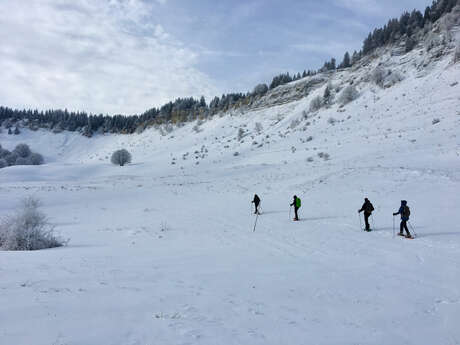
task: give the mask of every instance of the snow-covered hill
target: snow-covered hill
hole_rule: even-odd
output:
[[[19,166],[0,169],[0,217],[14,210],[23,196],[32,195],[39,197],[57,230],[70,241],[67,247],[37,252],[0,252],[0,344],[412,344],[460,344],[460,332],[457,325],[460,314],[460,216],[457,211],[460,200],[460,64],[453,64],[454,47],[445,46],[441,53],[421,47],[400,56],[395,49],[379,50],[378,55],[357,67],[328,75],[319,75],[279,87],[249,108],[178,127],[165,126],[133,135],[98,135],[89,139],[73,133],[24,130],[17,136],[0,133],[0,144],[8,149],[23,141],[45,156],[45,166]],[[393,237],[393,214],[402,199],[408,200],[412,213],[411,222],[419,236],[413,241]],[[373,220],[374,233],[361,232],[357,211],[368,196],[376,208]],[[133,164],[121,168],[109,164],[110,153],[119,148],[126,148],[133,154]],[[323,95],[328,83],[332,86],[333,104],[318,111],[309,111],[313,98]],[[302,198],[301,221],[296,223],[289,220],[289,204],[294,194]],[[254,193],[261,195],[263,214],[259,217],[255,233],[250,201]],[[343,107],[338,100],[342,92],[352,81],[360,96]],[[385,77],[380,86],[374,82],[379,69]]]

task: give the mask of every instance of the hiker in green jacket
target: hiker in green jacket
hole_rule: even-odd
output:
[[[291,207],[294,206],[295,216],[294,221],[299,221],[298,214],[298,210],[301,206],[301,199],[294,195],[293,199],[293,203],[290,204]]]

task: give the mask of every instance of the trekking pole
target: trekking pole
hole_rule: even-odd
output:
[[[254,233],[256,228],[258,218],[258,214],[257,212],[255,221],[253,231]]]
[[[289,216],[289,220],[291,220],[291,217],[292,205],[290,207]]]
[[[414,235],[414,237],[417,237],[417,235],[414,228],[410,222],[409,220],[408,222],[412,231]]]
[[[358,215],[358,216],[360,224],[360,231],[362,231],[363,230],[361,217],[359,212]]]
[[[371,214],[372,222],[373,230],[375,230],[375,223],[374,219],[373,214]]]
[[[393,238],[395,238],[395,217],[393,214]]]

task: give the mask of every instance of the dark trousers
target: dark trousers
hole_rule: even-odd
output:
[[[411,235],[407,226],[407,221],[403,220],[401,220],[400,227],[400,234],[403,234],[403,229],[405,229],[407,235],[409,236]]]
[[[365,211],[364,215],[365,225],[366,229],[365,227],[366,230],[370,230],[369,218],[371,215],[371,213],[366,213]]]
[[[298,220],[299,220],[298,215],[298,210],[299,208],[298,207],[294,207],[295,214],[295,218],[293,219]]]
[[[259,204],[257,203],[255,203],[255,212],[253,213],[258,214],[259,213],[258,206],[259,208]]]

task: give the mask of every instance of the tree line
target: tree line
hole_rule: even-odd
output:
[[[416,32],[435,22],[445,14],[450,12],[456,5],[460,4],[460,0],[434,0],[431,6],[427,6],[423,14],[419,11],[405,12],[398,18],[391,19],[381,28],[376,29],[365,38],[362,49],[351,54],[347,51],[339,65],[334,57],[325,62],[322,68],[316,71],[310,70],[295,74],[283,73],[274,77],[269,85],[265,84],[260,84],[255,87],[252,92],[224,94],[220,97],[214,97],[208,105],[203,96],[199,99],[189,98],[179,98],[158,108],[154,107],[139,115],[128,116],[122,115],[109,116],[101,114],[97,115],[84,112],[70,112],[66,109],[41,111],[35,110],[21,110],[0,106],[0,123],[10,130],[15,123],[22,120],[30,129],[46,128],[58,132],[63,130],[80,132],[84,135],[89,137],[96,133],[116,133],[129,134],[142,131],[148,127],[165,123],[181,123],[211,116],[224,111],[250,104],[270,90],[293,81],[322,72],[329,71],[351,67],[364,57],[370,54],[378,48],[398,41],[402,39],[406,39],[406,51],[412,50],[416,43]]]

